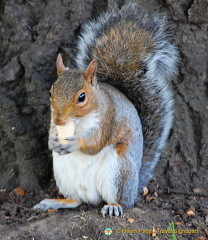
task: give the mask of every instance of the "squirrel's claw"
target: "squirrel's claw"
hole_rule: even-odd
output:
[[[76,137],[69,137],[64,140],[72,141],[75,141],[76,139]]]
[[[111,217],[113,216],[118,217],[123,215],[123,211],[121,206],[118,204],[107,204],[109,205],[105,205],[102,209],[101,212],[104,218],[107,214],[108,215]]]

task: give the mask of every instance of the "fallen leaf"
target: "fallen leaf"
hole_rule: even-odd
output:
[[[136,220],[132,218],[128,218],[127,221],[127,222],[132,223]]]
[[[52,213],[58,212],[58,210],[56,209],[48,209],[47,212],[51,214]]]
[[[203,236],[201,236],[196,238],[199,240],[203,240],[207,239]]]
[[[155,197],[146,197],[146,201],[149,202],[150,202],[156,199]]]
[[[21,188],[14,188],[13,191],[14,192],[19,196],[23,196],[25,194],[25,190]]]
[[[90,237],[88,236],[83,236],[83,239],[88,239]]]
[[[143,197],[147,195],[149,192],[148,188],[145,186],[143,189],[142,197],[143,195]]]
[[[196,188],[192,190],[194,191],[192,192],[197,193],[202,193],[202,189]]]
[[[186,211],[186,214],[189,216],[194,216],[195,214],[195,212],[194,211],[189,209],[189,210]]]
[[[125,230],[126,226],[126,225],[120,222],[119,221],[119,225],[123,227]]]
[[[156,233],[157,233],[155,228],[153,227],[152,233],[152,237],[156,237]]]
[[[177,226],[183,225],[183,223],[181,222],[175,222],[174,224]]]
[[[29,227],[28,230],[30,231],[34,231],[36,229],[32,227]]]

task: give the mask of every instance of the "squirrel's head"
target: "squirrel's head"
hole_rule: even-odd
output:
[[[84,116],[97,108],[96,96],[98,93],[98,86],[96,78],[97,64],[94,59],[87,67],[85,72],[75,69],[70,70],[64,66],[62,57],[59,53],[56,63],[58,78],[50,90],[51,98],[50,98],[53,116],[54,123],[57,125],[64,125],[69,118],[80,117]]]

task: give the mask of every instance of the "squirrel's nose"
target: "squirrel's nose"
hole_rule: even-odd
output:
[[[54,124],[60,126],[61,126],[65,125],[65,121],[59,117],[54,117]]]

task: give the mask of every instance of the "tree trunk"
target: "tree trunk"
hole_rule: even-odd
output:
[[[0,108],[1,115],[0,120],[0,187],[9,189],[18,186],[28,189],[36,189],[46,187],[52,175],[52,160],[47,144],[50,115],[49,90],[56,78],[55,62],[57,54],[61,52],[68,67],[73,67],[76,50],[76,41],[82,24],[106,10],[112,8],[119,8],[131,1],[113,0],[102,0],[98,1],[88,0],[73,1],[69,0],[55,0],[51,1],[41,0],[2,0],[0,4]],[[208,24],[208,4],[206,0],[153,0],[149,1],[143,0],[137,0],[149,14],[158,9],[162,12],[166,12],[170,23],[174,26],[175,38],[175,44],[179,46],[181,52],[180,75],[173,82],[175,97],[175,120],[173,129],[163,154],[155,172],[157,181],[166,187],[181,191],[191,191],[195,188],[201,188],[205,194],[208,189],[207,173],[208,169],[208,82],[207,78],[208,54],[208,36],[207,32]]]

